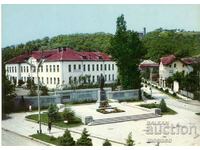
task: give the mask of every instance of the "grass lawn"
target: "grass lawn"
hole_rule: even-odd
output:
[[[143,107],[150,109],[155,108],[159,108],[159,104],[151,103],[149,104],[141,104],[138,106]],[[162,115],[173,115],[177,114],[177,112],[168,107],[167,108],[167,112],[162,112]]]
[[[75,120],[76,123],[69,123],[71,124],[67,123],[64,123],[64,120],[59,121],[55,122],[52,122],[52,124],[57,126],[67,128],[74,127],[82,125],[82,123],[80,119],[81,118],[76,117]],[[48,122],[48,118],[47,113],[43,113],[42,115],[41,113],[41,122],[47,124]],[[25,117],[28,119],[32,119],[30,120],[38,121],[38,114],[32,114],[34,115],[29,115]],[[62,114],[61,112],[60,114]]]
[[[51,136],[44,134],[34,134],[32,135],[31,136],[31,137],[35,138],[48,143],[55,145],[59,145],[59,139],[52,136]]]
[[[196,115],[200,115],[200,113],[196,113]]]

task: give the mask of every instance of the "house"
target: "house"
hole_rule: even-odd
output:
[[[193,71],[194,69],[193,65],[199,63],[199,58],[192,57],[184,58],[177,58],[177,57],[173,55],[169,55],[169,56],[162,57],[160,60],[159,69],[159,82],[160,86],[165,87],[166,87],[166,82],[167,78],[171,77],[172,76],[177,72],[184,72],[182,73],[187,74]]]
[[[47,86],[49,89],[58,88],[64,86],[70,86],[70,82],[74,81],[79,82],[81,79],[81,77],[87,76],[87,83],[97,83],[100,75],[103,74],[105,78],[105,83],[113,83],[117,78],[117,69],[116,62],[112,61],[111,57],[101,52],[78,52],[73,49],[63,47],[65,48],[60,48],[52,50],[38,51],[33,51],[30,53],[26,53],[16,57],[8,61],[5,66],[6,68],[6,74],[9,80],[13,82],[15,79],[17,82],[22,79],[25,83],[28,78],[32,78],[37,85],[37,72],[38,74],[40,83]],[[41,59],[44,61],[37,71],[37,68]]]

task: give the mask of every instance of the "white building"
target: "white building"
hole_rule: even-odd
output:
[[[172,76],[177,72],[184,72],[182,73],[187,74],[193,71],[193,69],[192,64],[194,63],[192,58],[183,58],[181,59],[177,58],[173,55],[168,55],[170,56],[163,57],[160,59],[159,70],[159,83],[162,87],[166,87],[166,82],[167,78],[168,78]]]
[[[33,78],[35,83],[37,84],[37,68],[40,59],[45,59],[38,71],[39,78],[41,83],[51,89],[56,88],[62,87],[67,85],[68,87],[70,81],[80,81],[81,77],[88,76],[86,83],[87,82],[96,83],[100,75],[103,74],[105,78],[105,83],[113,83],[117,78],[117,67],[115,62],[111,60],[111,57],[103,53],[99,52],[78,52],[72,49],[66,48],[62,48],[49,51],[35,51],[18,56],[10,60],[6,64],[6,73],[9,80],[13,82],[14,78],[18,83],[18,80],[22,80],[26,82],[29,77]]]

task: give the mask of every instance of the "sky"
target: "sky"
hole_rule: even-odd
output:
[[[86,33],[102,32],[111,33],[115,33],[116,27],[116,20],[119,15],[124,14],[128,29],[140,32],[142,32],[145,26],[148,32],[154,30],[161,27],[165,29],[176,29],[174,28],[183,29],[189,31],[200,31],[200,5],[185,5],[181,4],[177,5],[157,5],[153,4],[147,5],[138,5],[134,4],[124,5],[115,4],[109,5],[89,5],[85,4],[73,5],[68,4],[62,5],[47,5],[49,4],[41,5],[31,5],[11,4],[13,5],[4,4],[2,7],[2,47],[23,43],[28,42],[26,41],[42,38],[46,36],[51,37],[61,34]]]

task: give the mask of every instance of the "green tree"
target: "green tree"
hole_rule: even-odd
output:
[[[107,139],[106,139],[103,144],[103,146],[112,146],[109,140]]]
[[[3,120],[6,116],[6,114],[8,114],[12,112],[14,108],[14,99],[16,95],[15,92],[15,87],[8,79],[5,74],[5,69],[3,66],[2,73],[2,88],[3,86],[2,91],[2,116]]]
[[[34,80],[30,78],[28,78],[27,81],[27,87],[29,90],[29,94],[30,96],[34,96],[37,95],[36,88],[37,90],[37,87],[34,82]]]
[[[138,68],[140,61],[145,52],[142,45],[137,33],[126,29],[126,22],[124,19],[124,15],[121,15],[121,16],[117,18],[117,27],[116,32],[114,36],[111,40],[111,46],[109,50],[109,53],[113,56],[111,57],[115,60],[118,67],[119,77],[120,82],[124,90],[125,89],[133,89],[140,88],[141,86],[140,82],[141,84],[140,72]]]
[[[67,129],[66,130],[62,137],[59,138],[59,145],[64,146],[75,146],[75,142],[72,136],[71,135],[70,131]]]
[[[128,135],[128,137],[126,141],[126,145],[129,146],[133,146],[134,144],[134,140],[132,138],[132,133],[131,131]]]
[[[159,107],[161,110],[161,112],[167,112],[168,110],[167,106],[163,98],[160,103]]]
[[[41,95],[49,95],[48,92],[48,88],[46,86],[42,86],[41,89],[41,93],[42,91]]]
[[[48,120],[52,122],[56,121],[58,117],[59,113],[58,115],[58,109],[56,105],[50,104],[48,110],[47,114],[48,116]]]
[[[81,135],[81,137],[77,140],[76,145],[79,146],[92,146],[92,144],[93,146],[92,141],[89,137],[88,131],[86,129],[85,127]]]

